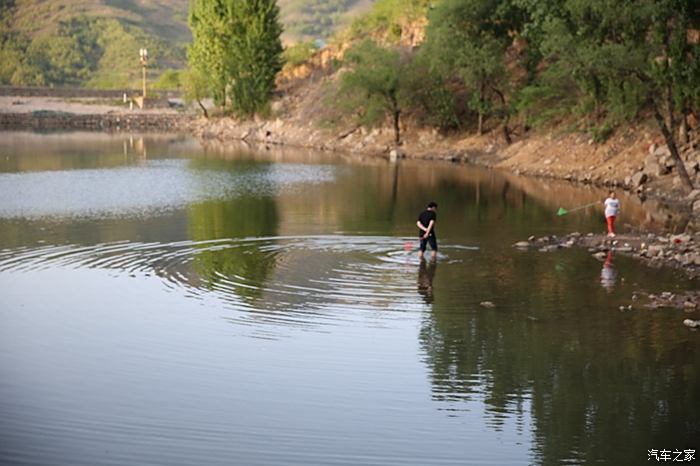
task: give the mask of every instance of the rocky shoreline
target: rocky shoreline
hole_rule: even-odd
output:
[[[682,234],[676,235],[651,233],[636,235],[624,234],[611,238],[601,234],[590,233],[583,235],[577,231],[560,237],[555,235],[539,237],[532,236],[528,240],[515,243],[514,247],[521,249],[534,249],[541,252],[550,252],[566,248],[578,247],[588,249],[597,259],[604,260],[609,251],[636,258],[651,267],[670,266],[682,270],[692,279],[700,278],[700,235]]]

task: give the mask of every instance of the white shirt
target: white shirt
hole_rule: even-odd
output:
[[[619,199],[615,198],[608,198],[604,201],[605,209],[605,216],[608,217],[613,216],[617,216],[620,206]]]

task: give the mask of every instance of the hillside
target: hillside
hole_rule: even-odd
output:
[[[1,3],[0,16],[0,84],[51,86],[83,86],[100,88],[137,87],[141,73],[138,54],[141,47],[148,48],[150,57],[149,68],[151,77],[156,76],[166,69],[184,67],[186,59],[186,45],[192,38],[186,23],[188,0],[7,0]]]
[[[23,0],[11,0],[5,4],[14,4],[14,11],[12,19],[12,29],[23,32],[33,37],[37,35],[53,34],[57,32],[60,23],[81,16],[118,20],[124,24],[138,28],[146,34],[169,42],[182,43],[190,42],[191,37],[187,22],[188,0]]]
[[[318,39],[326,39],[348,26],[354,18],[370,10],[376,0],[280,0],[278,4],[281,12],[281,20],[285,29],[283,40],[287,43]]]

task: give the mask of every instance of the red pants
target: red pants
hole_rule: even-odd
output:
[[[608,216],[607,218],[606,216],[608,231],[609,234],[614,234],[614,224],[616,217],[617,216]]]

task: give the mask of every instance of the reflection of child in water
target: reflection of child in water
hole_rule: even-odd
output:
[[[433,282],[435,275],[437,264],[435,260],[431,260],[427,262],[425,260],[421,260],[419,266],[417,284],[417,290],[427,304],[431,304],[433,301]]]
[[[616,281],[617,273],[614,268],[612,263],[613,255],[612,251],[608,251],[606,259],[604,262],[603,267],[601,271],[601,286],[610,292],[614,289]]]

